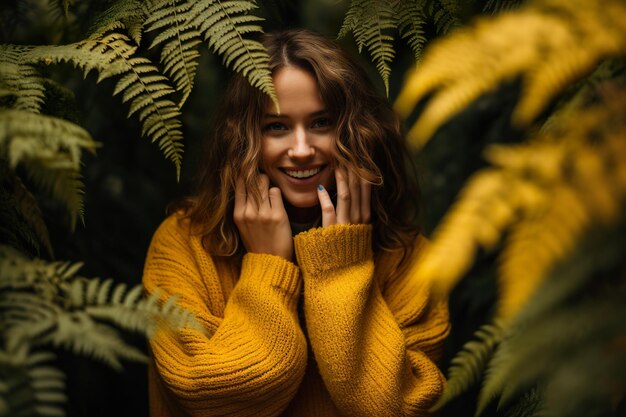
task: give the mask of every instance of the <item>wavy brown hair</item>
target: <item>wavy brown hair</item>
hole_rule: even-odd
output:
[[[419,192],[398,119],[387,100],[380,96],[361,67],[334,42],[310,31],[293,29],[265,34],[262,41],[270,56],[269,67],[273,74],[282,67],[294,66],[309,72],[316,78],[323,102],[332,118],[336,134],[335,149],[336,165],[350,169],[373,184],[372,199],[373,251],[411,248],[419,229],[416,225],[419,208]],[[207,145],[192,195],[174,205],[174,209],[183,209],[194,231],[200,234],[205,247],[212,255],[229,256],[244,251],[233,217],[235,184],[238,177],[242,177],[249,192],[259,199],[257,186],[261,157],[262,117],[269,99],[240,75],[235,75],[228,86],[219,110],[211,139]]]

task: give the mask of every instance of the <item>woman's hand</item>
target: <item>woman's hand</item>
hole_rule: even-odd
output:
[[[356,173],[350,172],[346,173],[344,169],[336,168],[335,172],[337,191],[337,206],[336,210],[326,189],[321,186],[318,187],[318,195],[320,202],[322,214],[322,226],[327,227],[334,224],[350,224],[369,223],[371,219],[371,184],[359,178]]]
[[[260,173],[259,188],[261,199],[259,206],[253,198],[248,196],[243,182],[240,178],[236,184],[234,209],[233,218],[247,251],[253,253],[263,253],[281,256],[290,261],[292,260],[293,250],[293,241],[288,217],[283,204],[280,188],[275,187],[269,188],[269,179],[267,175]]]

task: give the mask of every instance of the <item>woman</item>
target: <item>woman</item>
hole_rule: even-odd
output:
[[[302,29],[266,35],[263,41],[268,50],[279,107],[239,76],[230,83],[195,192],[156,231],[147,258],[143,281],[148,294],[160,289],[164,295],[180,294],[179,304],[195,313],[207,332],[185,329],[175,335],[161,329],[151,341],[150,396],[151,416],[424,416],[442,390],[444,379],[435,364],[448,329],[446,301],[432,298],[420,279],[411,272],[425,243],[415,225],[417,191],[407,174],[406,155],[398,121],[385,99],[379,98],[363,71],[335,43]]]

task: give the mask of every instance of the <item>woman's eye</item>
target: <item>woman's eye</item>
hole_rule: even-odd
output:
[[[276,122],[272,122],[274,123],[267,124],[264,128],[265,131],[281,131],[286,129],[286,126],[282,123]]]
[[[328,118],[321,118],[316,120],[315,120],[312,125],[313,128],[325,128],[330,126],[331,124],[330,119]]]

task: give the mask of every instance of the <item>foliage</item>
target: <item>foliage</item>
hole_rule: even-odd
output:
[[[10,382],[23,377],[28,368],[42,361],[36,352],[44,347],[65,348],[77,354],[85,355],[101,361],[115,369],[122,370],[121,360],[146,361],[146,356],[139,349],[126,342],[118,329],[139,333],[148,337],[155,332],[157,326],[167,326],[173,328],[191,326],[202,330],[191,314],[177,307],[173,297],[164,303],[158,303],[159,294],[154,294],[146,299],[142,298],[142,286],[137,286],[128,291],[125,284],[114,285],[113,280],[89,279],[75,275],[83,264],[64,262],[48,262],[38,259],[31,259],[9,246],[0,246],[0,323],[2,327],[0,358],[6,361],[3,377],[9,386],[0,397],[6,404],[11,404],[14,396],[38,396],[37,390],[41,388],[62,389],[61,385],[57,383],[41,386],[35,380],[23,395],[11,388],[26,390],[18,384]],[[26,410],[27,403],[16,402],[6,415],[15,415]],[[60,410],[53,411],[42,409],[42,415],[59,415]],[[59,370],[55,370],[49,377],[59,380]],[[62,398],[63,394],[57,393],[53,398]],[[50,399],[49,395],[43,394],[38,397]]]
[[[626,192],[626,125],[623,116],[626,103],[623,56],[626,52],[625,35],[626,7],[619,1],[602,2],[547,0],[532,2],[518,10],[479,20],[471,26],[459,30],[428,48],[421,65],[414,70],[396,102],[396,108],[407,116],[418,102],[426,101],[410,134],[419,149],[440,129],[486,94],[497,95],[503,84],[521,80],[521,90],[510,123],[528,136],[522,144],[490,144],[482,151],[487,164],[468,179],[457,199],[438,226],[418,273],[438,290],[448,293],[462,281],[472,278],[473,267],[481,253],[496,253],[499,297],[493,325],[486,323],[453,359],[446,390],[435,408],[440,408],[482,379],[476,415],[483,414],[496,398],[500,415],[585,416],[611,415],[626,400],[625,358],[623,346],[626,314],[623,305],[626,264],[623,250]]]
[[[397,30],[402,38],[405,39],[415,56],[416,61],[420,61],[422,51],[428,39],[426,34],[428,23],[434,23],[437,34],[446,34],[461,25],[461,11],[469,2],[453,0],[352,0],[338,35],[341,38],[352,32],[360,53],[365,46],[370,53],[379,73],[383,80],[387,94],[389,94],[389,78],[391,71],[390,65],[395,56],[393,31]],[[491,1],[485,5],[484,11],[510,7],[518,2],[515,1]]]
[[[624,62],[626,9],[623,1],[509,0],[350,0],[338,37],[353,35],[358,50],[367,49],[388,93],[392,67],[398,53],[398,34],[418,63],[395,104],[399,112],[408,117],[417,109],[418,119],[409,136],[422,151],[442,140],[443,125],[455,125],[453,132],[463,132],[468,119],[495,104],[498,114],[480,129],[493,133],[501,121],[525,139],[520,144],[505,135],[483,149],[479,169],[467,182],[434,234],[419,274],[446,293],[477,276],[477,263],[484,262],[497,271],[498,299],[495,316],[486,321],[452,361],[448,386],[436,407],[442,408],[474,385],[483,385],[477,400],[479,414],[497,401],[499,414],[510,416],[593,416],[610,414],[624,398],[624,279],[623,243],[626,178]],[[141,134],[156,144],[181,173],[184,109],[191,106],[204,46],[276,101],[264,49],[255,39],[262,31],[260,14],[255,1],[175,0],[24,0],[12,6],[0,6],[0,19],[7,9],[14,20],[0,28],[3,37],[20,26],[29,4],[46,4],[54,24],[73,29],[48,36],[45,45],[0,44],[0,220],[0,325],[0,415],[63,415],[66,400],[64,374],[51,352],[64,351],[88,356],[118,370],[124,360],[144,360],[144,353],[124,339],[127,332],[149,336],[158,325],[196,325],[186,313],[176,307],[176,298],[159,303],[157,296],[142,300],[140,287],[130,289],[109,279],[89,279],[77,275],[81,263],[55,262],[43,197],[58,203],[72,228],[83,215],[83,163],[100,146],[66,109],[72,100],[58,74],[76,68],[88,79],[74,89],[96,82],[120,98],[141,126]],[[482,149],[489,140],[472,135],[473,145]],[[511,116],[507,113],[507,100],[514,94],[516,105]],[[461,149],[452,148],[460,158],[472,158]]]
[[[408,134],[420,148],[441,124],[480,96],[503,82],[521,77],[523,84],[522,96],[512,116],[512,121],[516,126],[527,127],[560,91],[592,70],[604,57],[623,55],[626,45],[626,26],[623,18],[626,14],[626,6],[620,1],[598,2],[588,1],[536,0],[518,10],[501,14],[496,19],[484,18],[444,39],[432,48],[420,67],[413,73],[396,102],[396,110],[407,115],[415,104],[429,94],[435,93],[422,115]]]
[[[0,417],[37,415],[48,416],[64,416],[62,405],[66,402],[65,389],[65,377],[62,371],[49,364],[55,359],[54,354],[47,352],[30,353],[24,345],[14,352],[5,352],[0,349],[0,392],[12,394],[0,396]]]

